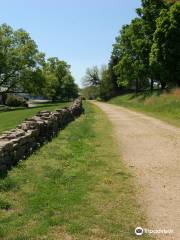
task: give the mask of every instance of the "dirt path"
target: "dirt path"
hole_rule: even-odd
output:
[[[113,124],[122,156],[125,163],[136,177],[139,191],[138,196],[139,200],[147,215],[149,226],[143,226],[150,229],[174,229],[174,234],[153,234],[157,239],[168,240],[166,239],[180,240],[180,129],[167,124],[157,119],[147,116],[143,114],[134,112],[121,107],[111,105],[105,103],[93,102],[106,113]]]

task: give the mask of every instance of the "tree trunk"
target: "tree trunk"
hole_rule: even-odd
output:
[[[151,92],[153,92],[154,88],[154,81],[155,80],[151,79]]]
[[[166,86],[166,82],[161,82],[161,90],[164,90]]]
[[[138,93],[139,87],[138,80],[136,80],[136,95]]]
[[[53,104],[55,102],[56,98],[57,97],[53,97],[52,100]]]

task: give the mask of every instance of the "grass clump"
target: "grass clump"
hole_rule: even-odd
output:
[[[0,209],[3,210],[9,210],[11,206],[11,205],[7,200],[3,199],[0,198]]]

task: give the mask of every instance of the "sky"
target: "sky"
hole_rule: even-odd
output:
[[[59,59],[67,61],[71,66],[71,72],[75,79],[76,83],[80,86],[87,67],[91,67],[96,65],[100,67],[103,65],[108,63],[112,49],[112,45],[122,25],[127,24],[136,16],[135,9],[140,7],[140,0],[28,0],[0,0],[0,24],[5,23],[9,24],[15,29],[22,28],[28,32],[32,38],[37,43],[39,50],[45,53],[47,57],[58,57]]]

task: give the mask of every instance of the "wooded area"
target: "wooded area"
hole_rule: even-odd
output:
[[[84,78],[85,88],[83,91],[84,95],[90,98],[95,98],[99,97],[103,100],[107,100],[123,91],[132,90],[136,92],[145,90],[149,90],[171,88],[180,86],[180,5],[180,1],[168,1],[146,0],[142,0],[141,8],[136,9],[137,17],[130,22],[132,23],[123,26],[113,45],[112,52],[108,65],[99,69],[95,67],[88,69]]]

